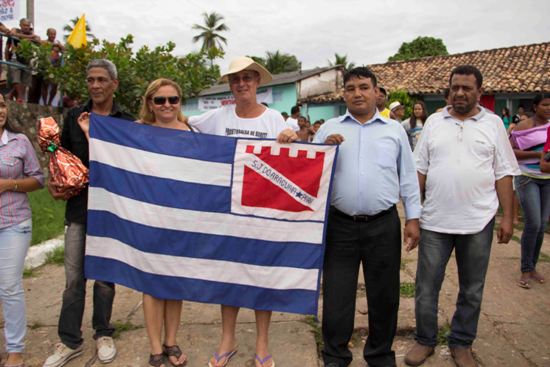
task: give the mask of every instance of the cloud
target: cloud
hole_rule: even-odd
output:
[[[327,59],[333,59],[335,52],[348,55],[348,60],[361,64],[381,63],[396,52],[403,41],[410,41],[419,36],[434,36],[442,39],[450,53],[454,53],[549,41],[550,27],[547,17],[550,12],[550,2],[533,0],[483,0],[421,0],[417,1],[395,0],[384,1],[344,0],[337,2],[326,0],[281,0],[269,2],[259,2],[255,0],[225,1],[205,0],[111,1],[104,0],[86,1],[40,0],[35,3],[35,30],[43,37],[48,27],[55,27],[62,38],[60,30],[70,19],[85,13],[97,37],[115,41],[129,33],[134,35],[136,49],[146,44],[152,48],[170,41],[176,42],[176,53],[183,54],[199,49],[201,45],[191,42],[196,31],[190,29],[194,23],[202,23],[202,13],[215,11],[223,15],[230,30],[225,35],[228,39],[226,58],[218,63],[224,68],[232,57],[245,54],[263,56],[265,52],[278,50],[296,55],[305,68],[327,65]]]

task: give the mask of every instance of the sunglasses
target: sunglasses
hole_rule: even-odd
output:
[[[179,103],[180,99],[180,97],[178,96],[171,96],[167,97],[161,96],[156,96],[158,97],[153,97],[152,100],[155,105],[164,105],[166,102],[167,99],[169,103],[170,104],[174,105]]]

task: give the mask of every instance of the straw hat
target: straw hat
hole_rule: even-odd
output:
[[[389,109],[392,111],[397,108],[401,106],[402,106],[400,102],[399,101],[395,101],[393,102],[389,105]]]
[[[221,77],[221,81],[228,81],[228,75],[232,74],[237,73],[244,70],[253,70],[259,73],[260,77],[260,85],[269,83],[272,79],[272,76],[268,70],[258,63],[251,58],[245,56],[241,56],[236,58],[231,61],[229,68]]]

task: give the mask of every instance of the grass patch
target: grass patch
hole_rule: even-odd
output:
[[[440,345],[447,345],[448,341],[448,337],[450,334],[451,328],[450,330],[450,326],[447,322],[446,324],[440,327],[437,334],[437,344]]]
[[[64,229],[64,222],[65,202],[63,201],[54,200],[49,193],[46,188],[29,193],[29,200],[32,211],[32,222],[33,228],[32,235],[31,246],[55,237],[63,233]]]
[[[63,265],[64,261],[64,246],[60,246],[51,251],[46,255],[46,259],[45,264],[50,264]]]
[[[125,332],[140,329],[143,327],[132,323],[129,321],[124,322],[120,321],[116,321],[111,324],[115,328],[115,332],[114,332],[112,337],[115,339],[119,338],[122,333]]]
[[[400,285],[400,296],[406,298],[413,298],[415,295],[415,283],[411,282],[402,282]]]
[[[539,258],[538,261],[541,262],[550,262],[550,256],[547,254],[543,252],[540,252]]]
[[[34,269],[32,268],[24,268],[23,273],[23,278],[28,278],[35,277],[37,275]]]
[[[319,321],[313,316],[306,316],[305,321],[305,323],[311,327],[312,328],[311,332],[313,333],[315,340],[317,348],[317,351],[318,357],[321,357],[322,352],[324,345],[322,335],[321,327]]]
[[[520,238],[516,235],[512,235],[511,240],[515,241],[515,242],[519,243],[521,242]]]

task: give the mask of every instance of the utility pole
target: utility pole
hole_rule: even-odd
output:
[[[26,7],[27,13],[26,17],[31,23],[34,27],[34,0],[26,0]]]

